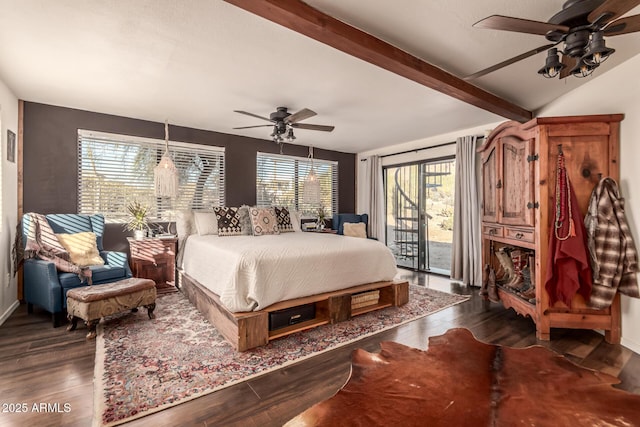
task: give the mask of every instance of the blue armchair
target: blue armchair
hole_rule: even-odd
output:
[[[60,326],[61,320],[66,313],[66,294],[68,290],[82,286],[87,286],[87,282],[81,283],[77,274],[73,273],[58,271],[53,262],[37,259],[26,259],[23,266],[24,276],[24,298],[27,304],[28,313],[33,313],[33,305],[39,306],[52,313],[53,327]],[[97,246],[101,257],[105,260],[105,265],[91,266],[93,284],[99,284],[108,283],[131,277],[132,275],[128,262],[127,254],[123,252],[103,251],[104,217],[100,214],[93,215],[69,214],[50,214],[45,217],[55,233],[74,233],[90,231],[96,234]],[[28,230],[31,219],[30,215],[24,214],[22,221],[23,242],[26,244]]]
[[[332,229],[337,230],[337,234],[342,235],[344,234],[344,223],[356,223],[363,222],[367,231],[367,237],[369,237],[368,224],[368,214],[361,214],[343,213],[341,214],[334,214],[332,220]]]

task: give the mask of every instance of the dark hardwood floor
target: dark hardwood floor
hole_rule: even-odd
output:
[[[606,372],[620,378],[619,388],[640,394],[640,356],[621,346],[607,344],[599,333],[593,331],[554,329],[550,342],[537,342],[534,324],[497,304],[487,303],[477,296],[477,288],[468,288],[441,277],[401,270],[400,276],[413,283],[448,292],[473,295],[469,301],[396,328],[248,381],[131,422],[127,426],[276,426],[282,424],[310,406],[333,395],[347,381],[350,370],[350,352],[356,348],[377,351],[379,342],[385,340],[425,349],[430,336],[439,335],[451,328],[468,327],[480,341],[518,347],[539,344],[554,350],[580,365]],[[68,333],[64,327],[52,329],[49,315],[37,309],[33,315],[27,315],[26,305],[22,305],[0,328],[0,426],[91,426],[93,407],[93,380],[95,341],[85,342],[85,328]],[[47,412],[35,412],[41,403],[59,404],[58,412],[53,404]],[[8,413],[21,404],[26,404],[27,413]],[[63,404],[69,404],[67,412]]]

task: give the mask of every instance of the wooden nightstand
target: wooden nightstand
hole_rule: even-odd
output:
[[[175,256],[177,248],[177,238],[147,238],[139,240],[131,238],[127,238],[130,249],[130,266],[134,277],[151,279],[156,282],[156,288],[160,291],[171,291],[175,289]]]

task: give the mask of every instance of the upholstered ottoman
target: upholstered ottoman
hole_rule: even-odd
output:
[[[86,286],[69,290],[67,294],[67,306],[68,318],[72,324],[66,329],[71,331],[76,329],[78,319],[84,320],[89,328],[87,339],[93,339],[96,335],[96,327],[102,317],[125,311],[131,309],[137,312],[137,307],[144,306],[147,310],[150,319],[154,318],[153,310],[155,309],[156,291],[155,282],[149,279],[137,278],[129,278],[116,282],[91,286]]]

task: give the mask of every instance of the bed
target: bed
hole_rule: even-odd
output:
[[[232,312],[240,312],[261,310],[277,302],[333,291],[366,283],[392,280],[397,272],[395,260],[390,250],[378,241],[316,232],[290,232],[277,235],[253,236],[240,236],[196,235],[190,236],[185,245],[182,268],[185,273],[219,296],[226,308]]]
[[[191,301],[239,351],[266,344],[271,339],[323,324],[346,320],[353,315],[393,305],[402,305],[408,301],[408,283],[394,281],[397,271],[394,257],[385,245],[375,240],[315,232],[289,232],[276,235],[253,236],[249,235],[233,236],[205,235],[192,234],[184,241],[179,262],[179,285]],[[314,319],[275,332],[269,330],[269,315],[274,312],[300,306],[314,303],[316,311]],[[351,313],[351,295],[378,290],[380,296],[377,305]]]

